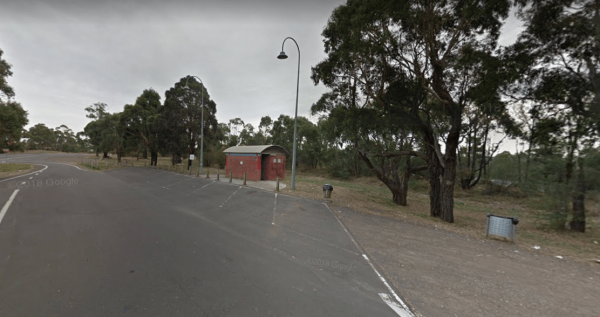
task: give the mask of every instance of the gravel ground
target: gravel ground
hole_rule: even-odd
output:
[[[511,243],[491,240],[480,240],[458,235],[430,226],[423,226],[387,217],[361,213],[332,203],[331,207],[349,229],[370,256],[379,266],[404,298],[417,313],[424,316],[598,316],[600,309],[600,265],[581,263],[525,250]]]

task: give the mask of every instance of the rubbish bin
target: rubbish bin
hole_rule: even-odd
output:
[[[331,193],[333,190],[333,186],[330,185],[330,184],[326,184],[323,186],[324,198],[331,198]]]
[[[515,217],[509,217],[494,215],[491,213],[487,213],[486,232],[486,236],[492,235],[497,236],[503,237],[516,241],[517,224],[519,223],[519,219]]]

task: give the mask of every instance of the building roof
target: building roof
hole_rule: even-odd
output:
[[[256,154],[273,154],[282,153],[287,155],[289,154],[283,147],[276,145],[256,145],[252,146],[236,146],[228,148],[223,153],[235,153]]]

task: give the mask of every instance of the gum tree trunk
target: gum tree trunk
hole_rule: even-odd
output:
[[[578,163],[579,167],[577,180],[575,186],[574,185],[575,190],[573,192],[573,217],[570,226],[572,231],[585,232],[586,223],[585,208],[584,202],[585,200],[585,180],[583,163],[583,159],[579,157]]]

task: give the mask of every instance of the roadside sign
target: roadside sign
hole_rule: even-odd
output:
[[[190,154],[190,160],[194,160],[194,155],[192,154]]]

